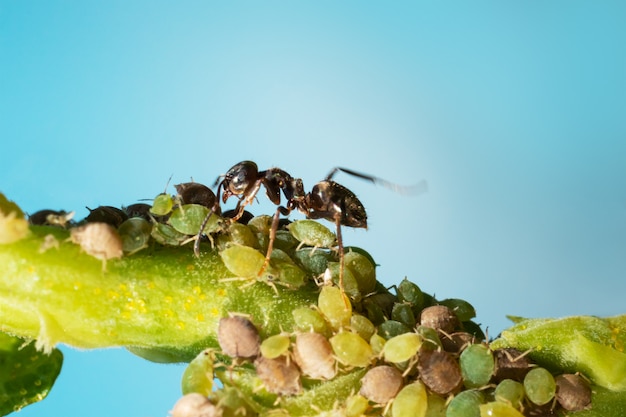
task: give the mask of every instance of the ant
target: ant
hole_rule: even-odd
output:
[[[232,167],[216,181],[218,200],[222,191],[222,200],[224,204],[230,196],[236,196],[238,200],[233,221],[238,220],[244,213],[245,206],[252,203],[261,187],[265,187],[268,198],[278,206],[272,222],[265,262],[258,274],[262,274],[269,262],[281,214],[285,216],[294,210],[298,210],[308,218],[315,219],[325,219],[335,223],[340,265],[339,287],[343,290],[344,252],[341,231],[341,225],[357,228],[367,228],[367,215],[363,205],[352,191],[331,179],[339,171],[400,191],[405,189],[376,177],[340,167],[334,168],[324,179],[313,186],[311,192],[305,193],[302,179],[294,178],[284,170],[275,167],[260,172],[255,162],[243,161]],[[287,201],[285,205],[281,205],[281,191]]]

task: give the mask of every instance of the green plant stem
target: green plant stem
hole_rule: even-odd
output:
[[[33,228],[29,237],[10,244],[0,245],[0,330],[25,338],[37,339],[37,344],[49,351],[57,342],[80,348],[96,348],[116,346],[134,347],[145,354],[153,352],[156,360],[175,361],[189,361],[204,347],[217,347],[216,335],[218,320],[231,312],[249,314],[263,334],[279,333],[281,325],[290,327],[293,320],[291,312],[294,308],[311,304],[316,300],[316,288],[302,289],[296,292],[280,288],[275,290],[266,284],[232,280],[217,252],[207,247],[198,259],[189,248],[154,248],[117,260],[109,260],[104,271],[102,262],[82,252],[79,246],[66,241],[67,233],[62,230],[42,226]],[[46,234],[53,234],[59,245],[42,251]],[[280,292],[290,292],[286,297]]]

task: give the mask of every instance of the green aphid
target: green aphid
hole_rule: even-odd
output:
[[[398,321],[402,323],[411,328],[415,327],[416,323],[416,320],[411,307],[409,304],[401,303],[395,303],[393,307],[391,316],[392,320]]]
[[[210,211],[207,207],[196,204],[186,204],[173,210],[168,222],[172,227],[181,233],[192,236],[196,236],[201,229],[203,223]],[[215,233],[223,230],[223,221],[221,217],[213,213],[209,218],[203,230],[205,234]]]
[[[350,270],[356,279],[359,291],[364,295],[374,292],[377,282],[376,277],[375,266],[367,257],[360,253],[355,251],[346,251],[344,257],[345,267]]]
[[[476,311],[474,307],[468,302],[461,299],[452,298],[439,301],[439,304],[444,305],[450,308],[456,315],[461,322],[468,321],[476,316]]]
[[[160,244],[168,246],[179,246],[189,239],[189,236],[179,232],[171,226],[167,224],[159,223],[154,223],[152,227],[151,235],[154,240]]]
[[[303,220],[299,220],[292,223],[288,226],[288,229],[295,238],[304,245],[308,246],[326,248],[330,248],[336,246],[336,237],[334,233],[330,231],[327,227],[316,221],[308,219]]]
[[[392,404],[391,413],[391,417],[425,417],[427,410],[429,407],[427,390],[423,383],[417,381],[415,382],[404,386],[396,396]]]
[[[348,332],[340,332],[331,338],[330,343],[337,358],[343,365],[354,367],[365,367],[369,365],[374,358],[374,354],[372,349],[368,342],[367,342],[356,333]]]
[[[400,322],[393,320],[388,320],[378,326],[378,333],[387,340],[391,339],[391,338],[402,334],[411,332],[411,328]]]
[[[260,351],[263,356],[269,359],[273,359],[285,354],[288,350],[290,345],[290,338],[288,334],[282,334],[273,335],[262,341],[260,347]]]
[[[294,329],[303,332],[315,332],[327,336],[330,334],[330,330],[324,317],[319,310],[307,307],[301,307],[293,310],[292,314],[296,328]]]
[[[265,262],[265,256],[255,249],[247,246],[233,245],[220,252],[222,260],[227,268],[234,276],[249,279],[256,279],[261,269]]]
[[[152,206],[150,210],[150,213],[156,216],[165,216],[169,214],[172,210],[174,206],[174,200],[172,196],[164,193],[158,195],[154,198]]]
[[[470,388],[480,388],[488,384],[495,370],[495,361],[492,352],[486,345],[480,344],[472,344],[463,350],[460,356],[459,361],[465,387]]]
[[[323,250],[310,248],[303,248],[294,252],[293,257],[301,266],[313,276],[316,277],[322,275],[328,267],[329,262],[336,260],[331,253]]]
[[[145,219],[138,217],[133,217],[123,222],[118,228],[118,232],[122,241],[122,245],[124,253],[129,254],[133,254],[147,247],[149,243],[153,226]]]
[[[214,376],[213,372],[214,368],[214,356],[212,351],[208,349],[203,351],[190,362],[183,373],[181,382],[183,395],[191,393],[198,393],[207,396],[212,392]]]

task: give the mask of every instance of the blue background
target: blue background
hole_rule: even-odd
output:
[[[209,184],[236,162],[252,158],[263,168],[278,166],[303,179],[308,189],[337,165],[370,173],[407,186],[426,178],[431,190],[417,197],[404,196],[342,174],[336,178],[358,194],[369,212],[370,230],[344,230],[345,242],[369,249],[379,264],[379,279],[390,285],[406,276],[437,297],[462,297],[472,302],[493,337],[508,325],[505,314],[540,317],[582,314],[611,315],[626,312],[626,3],[622,1],[273,2],[145,1],[1,1],[0,10],[0,189],[30,213],[43,208],[75,210],[80,219],[88,213],[84,206],[126,205],[161,192],[171,174],[174,184],[192,179]],[[81,352],[62,346],[66,358],[63,371],[47,400],[24,409],[19,416],[165,416],[178,397],[182,366],[150,364],[121,349]],[[270,213],[275,209],[262,194],[254,211]]]

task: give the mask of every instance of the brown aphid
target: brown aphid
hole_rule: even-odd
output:
[[[569,411],[579,411],[589,408],[591,404],[591,389],[589,385],[580,375],[574,374],[565,374],[555,377],[556,387],[557,385],[556,394],[557,400],[562,407]]]
[[[297,335],[293,350],[295,360],[304,375],[314,379],[333,379],[337,372],[337,368],[331,344],[324,336],[318,333],[311,332],[309,333],[301,333]]]
[[[359,394],[371,401],[380,404],[386,404],[394,398],[402,388],[404,383],[402,374],[397,368],[386,365],[382,365],[370,369],[364,376],[361,381],[362,385]]]
[[[464,348],[471,344],[475,342],[475,336],[469,333],[465,332],[457,332],[450,334],[439,332],[441,342],[444,350],[451,353],[455,354],[459,354]]]
[[[213,191],[210,188],[203,184],[195,182],[188,182],[174,185],[182,204],[196,204],[211,208],[217,208],[219,212],[219,206],[217,198]]]
[[[171,417],[222,417],[223,414],[221,409],[212,403],[211,403],[209,399],[203,395],[198,393],[191,393],[186,395],[185,395],[178,400],[170,412]]]
[[[493,353],[495,362],[495,367],[494,374],[492,378],[493,382],[498,383],[505,379],[511,379],[519,382],[523,381],[526,374],[530,371],[532,363],[526,355],[518,350],[513,348],[494,349]]]
[[[114,227],[119,227],[124,221],[128,219],[127,213],[121,209],[111,206],[100,206],[94,209],[86,208],[90,211],[89,215],[84,220],[89,223],[106,223]]]
[[[282,395],[294,395],[299,393],[302,389],[300,378],[300,371],[294,361],[289,360],[287,356],[282,356],[272,359],[270,359],[260,356],[255,361],[257,375],[261,380],[268,391],[275,394]]]
[[[218,342],[223,352],[227,355],[233,358],[256,358],[260,353],[260,337],[257,329],[249,319],[241,316],[234,315],[220,319],[218,327]]]
[[[462,387],[463,383],[461,370],[459,364],[448,352],[437,350],[421,350],[419,354],[418,369],[419,374],[422,381],[430,390],[437,394],[444,396],[456,392]]]
[[[435,305],[423,309],[420,316],[420,324],[448,334],[453,333],[455,329],[459,326],[459,320],[453,310],[446,306],[442,305]]]
[[[70,234],[70,240],[74,243],[80,245],[83,251],[92,256],[103,261],[103,269],[106,269],[106,263],[108,259],[121,258],[123,254],[123,245],[122,240],[115,228],[105,223],[90,223],[77,227],[71,229]]]

